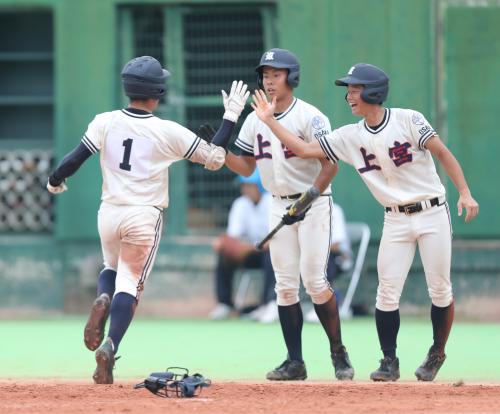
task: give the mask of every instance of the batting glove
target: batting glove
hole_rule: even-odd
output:
[[[236,123],[240,115],[243,110],[250,93],[247,89],[247,84],[245,84],[241,81],[233,81],[229,95],[223,90],[221,92],[222,94],[225,111],[223,118],[235,123]]]
[[[226,150],[222,147],[211,144],[211,150],[208,154],[205,161],[204,168],[208,170],[215,171],[220,169],[224,165],[225,161],[226,154]]]
[[[58,194],[66,191],[68,188],[64,181],[60,184],[57,186],[53,186],[51,185],[49,179],[46,187],[49,192],[53,194]]]
[[[282,216],[282,222],[286,225],[291,225],[300,221],[304,220],[306,214],[309,210],[311,207],[310,205],[306,210],[301,213],[297,215],[292,215],[288,212]],[[292,206],[290,205],[291,206],[287,206],[287,211]]]

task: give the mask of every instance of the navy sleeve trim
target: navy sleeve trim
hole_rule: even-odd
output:
[[[252,152],[249,152],[245,150],[242,149],[241,151],[241,155],[244,156],[248,156],[253,157],[256,155]]]
[[[425,145],[428,140],[433,136],[437,135],[435,131],[433,130],[431,130],[428,132],[420,138],[419,142],[419,146],[421,149],[425,149]]]
[[[201,138],[197,136],[196,137],[192,144],[186,153],[187,154],[184,154],[183,158],[188,159],[191,157],[196,150],[199,145]]]
[[[82,138],[81,142],[86,146],[89,151],[93,154],[97,153],[99,151],[97,148],[89,138],[85,135]]]
[[[247,143],[243,141],[239,138],[237,138],[235,142],[235,145],[244,151],[249,152],[253,154],[253,147]]]
[[[339,159],[336,155],[333,150],[324,137],[322,137],[318,139],[318,141],[322,149],[325,154],[332,162],[337,163]]]

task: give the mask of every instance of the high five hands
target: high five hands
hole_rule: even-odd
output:
[[[260,120],[265,123],[274,118],[274,115],[276,107],[276,97],[273,97],[271,102],[268,102],[267,98],[263,90],[255,90],[255,92],[252,96],[252,101],[251,106]]]

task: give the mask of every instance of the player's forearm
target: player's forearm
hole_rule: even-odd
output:
[[[55,170],[49,177],[49,184],[55,187],[60,185],[64,180],[74,174],[80,167],[92,154],[84,144],[81,143],[69,153],[63,159]]]
[[[225,160],[225,164],[227,168],[236,173],[240,175],[246,176],[250,176],[254,171],[256,166],[255,159],[256,158],[244,156],[239,156],[229,151],[226,156]]]
[[[326,160],[321,160],[322,167],[319,173],[314,182],[314,186],[318,188],[322,194],[329,186],[330,186],[331,182],[337,173],[338,169],[338,164],[333,164],[329,161],[325,159]]]
[[[445,150],[436,155],[443,168],[455,186],[458,192],[462,195],[470,195],[470,191],[462,169],[460,165],[454,156],[449,150]]]
[[[215,145],[225,148],[227,148],[230,139],[235,125],[235,123],[226,119],[223,119],[221,124],[218,130],[215,134],[211,142]]]

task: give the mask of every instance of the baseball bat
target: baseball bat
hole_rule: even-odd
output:
[[[282,219],[263,239],[259,242],[255,246],[257,250],[262,250],[265,243],[271,239],[284,225],[284,223]]]
[[[318,188],[313,186],[304,193],[292,204],[288,210],[288,214],[291,216],[296,216],[304,212],[312,203],[316,198],[320,196],[320,192]],[[282,218],[282,220],[259,242],[255,246],[257,250],[262,250],[262,249],[266,242],[270,240],[285,224]]]

